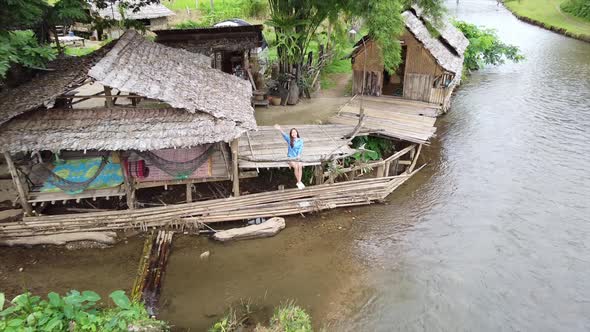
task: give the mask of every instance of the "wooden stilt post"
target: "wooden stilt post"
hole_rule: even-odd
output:
[[[315,183],[316,185],[323,184],[324,180],[323,172],[323,168],[322,165],[318,165],[314,167]]]
[[[386,177],[389,176],[390,172],[390,169],[391,161],[386,161],[388,162],[385,162],[384,172],[384,176]]]
[[[134,179],[130,178],[126,164],[123,160],[119,152],[115,152],[117,155],[121,165],[124,177],[124,181],[126,194],[126,198],[127,204],[129,209],[135,209],[137,204],[136,203],[136,199],[135,184]]]
[[[379,165],[377,168],[377,177],[383,177],[384,175],[384,169],[385,171],[384,163],[380,164]]]
[[[411,164],[408,169],[407,173],[411,173],[414,169],[417,163],[418,158],[421,152],[422,146],[422,144],[421,143],[418,147],[417,151],[413,157],[412,163]]]
[[[8,168],[18,193],[21,205],[27,216],[32,216],[33,212],[32,208],[27,199],[27,193],[25,192],[23,184],[11,157],[9,152],[4,152],[4,156],[6,160]]]
[[[112,90],[110,87],[104,86],[105,96],[106,96],[105,103],[105,107],[109,108],[114,106],[113,104],[113,100],[111,92]]]
[[[187,203],[193,202],[192,201],[192,185],[191,183],[187,183],[186,186],[186,199]]]
[[[231,142],[232,167],[233,192],[234,196],[234,197],[238,197],[240,195],[239,188],[239,180],[238,157],[238,140],[237,138]]]

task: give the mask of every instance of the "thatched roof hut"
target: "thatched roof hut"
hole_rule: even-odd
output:
[[[124,15],[126,19],[135,20],[148,20],[158,18],[167,17],[175,15],[174,12],[169,9],[163,5],[159,3],[152,3],[142,6],[136,11],[130,8],[124,9]],[[100,17],[113,19],[119,21],[123,19],[119,10],[119,0],[113,3],[109,3],[106,8],[97,8],[96,11]]]
[[[263,46],[264,40],[262,33],[263,25],[242,25],[240,26],[226,26],[186,29],[157,30],[153,32],[157,35],[156,42],[172,47],[181,48],[194,52],[210,55],[216,52],[225,51],[244,51],[257,48]]]
[[[229,174],[230,160],[226,142],[234,141],[245,132],[257,128],[251,103],[252,90],[249,82],[211,68],[211,60],[206,56],[168,47],[148,41],[135,31],[130,29],[117,41],[87,57],[63,59],[51,64],[52,71],[45,71],[30,82],[0,93],[0,149],[10,166],[14,181],[18,184],[19,196],[27,214],[31,213],[30,203],[50,201],[127,195],[129,208],[134,206],[134,189],[172,184],[190,184],[194,182],[238,180],[238,173]],[[25,157],[20,161],[32,179],[30,187],[21,179],[10,154],[31,151],[69,151],[63,154],[72,157],[64,165],[40,156],[38,160]],[[133,174],[130,167],[138,167],[138,155],[152,171],[150,176]],[[80,178],[62,178],[51,170],[55,167],[67,168],[69,174],[91,174]],[[92,172],[93,156],[103,158],[98,171]],[[98,93],[88,94],[90,84],[101,88]],[[82,100],[95,106],[80,104],[72,100]],[[122,104],[121,99],[132,100],[131,104]],[[92,187],[100,179],[100,190]],[[87,92],[82,96],[78,90]]]
[[[148,41],[133,30],[126,32],[109,53],[89,71],[89,76],[104,85],[121,90],[160,100],[176,108],[181,108],[193,113],[198,111],[210,114],[216,118],[230,120],[235,122],[245,129],[255,129],[256,125],[250,101],[252,90],[250,83],[237,77],[210,68],[211,60],[204,55],[193,53],[180,49],[176,49]]]
[[[130,29],[120,40],[91,56],[64,60],[54,64],[55,71],[47,72],[19,87],[5,91],[0,96],[0,151],[71,150],[122,150],[131,149],[142,150],[189,147],[201,144],[223,141],[228,142],[238,137],[245,131],[255,129],[256,125],[250,100],[252,94],[250,84],[246,81],[210,68],[210,59],[205,56],[149,42],[135,31]],[[56,98],[92,80],[118,90],[150,98],[167,104],[148,109],[137,108],[112,110],[103,108],[65,110],[52,108]]]
[[[450,102],[450,96],[455,86],[459,84],[461,77],[465,50],[469,42],[461,32],[448,22],[434,22],[428,17],[424,15],[417,6],[401,14],[405,22],[406,32],[399,38],[402,46],[402,63],[395,73],[389,73],[384,68],[382,51],[376,43],[368,36],[364,37],[355,47],[352,56],[354,77],[353,82],[353,91],[370,95],[398,95],[408,99],[428,102],[442,106],[444,110],[448,109]],[[434,35],[428,30],[428,25],[436,27],[438,35]]]

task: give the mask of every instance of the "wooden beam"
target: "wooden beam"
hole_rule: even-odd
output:
[[[236,139],[231,142],[232,168],[233,190],[234,197],[236,197],[240,196],[239,187],[239,178],[238,159],[238,155],[239,143],[238,139]]]
[[[27,216],[33,216],[33,211],[31,206],[27,200],[27,193],[25,192],[23,184],[11,157],[9,152],[4,152],[4,156],[6,160],[9,171],[13,180],[13,182],[16,187],[21,205]]]

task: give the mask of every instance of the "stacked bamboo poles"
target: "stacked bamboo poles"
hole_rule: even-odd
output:
[[[229,198],[143,209],[99,212],[81,214],[27,217],[23,221],[0,224],[0,237],[7,238],[64,233],[113,230],[135,228],[143,230],[158,227],[167,227],[185,230],[198,230],[201,223],[209,223],[267,217],[291,215],[349,206],[368,204],[375,201],[381,201],[394,190],[412,176],[415,172],[398,176],[376,178],[313,186],[303,190],[291,189],[279,192],[275,191]]]

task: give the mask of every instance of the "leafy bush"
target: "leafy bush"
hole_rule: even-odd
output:
[[[102,298],[94,291],[82,291],[72,290],[63,297],[54,292],[49,293],[45,301],[38,296],[34,296],[29,293],[25,293],[17,296],[11,301],[12,305],[4,309],[4,295],[0,292],[0,331],[11,332],[30,332],[45,331],[49,332],[74,331],[127,331],[129,325],[140,326],[148,326],[162,330],[167,330],[166,324],[150,318],[144,306],[136,302],[131,302],[124,292],[119,290],[109,294],[116,307],[108,309],[99,308],[97,304]]]
[[[208,332],[232,332],[246,330],[250,331],[255,325],[254,332],[312,332],[311,318],[304,310],[291,301],[286,304],[276,308],[269,322],[269,326],[264,326],[252,321],[252,315],[254,311],[249,302],[236,308],[230,308],[229,312],[213,325]]]
[[[39,45],[35,36],[31,30],[18,30],[5,33],[0,33],[0,79],[4,79],[12,64],[19,64],[25,67],[32,68],[44,68],[48,61],[55,59],[56,53],[51,47]]]
[[[270,321],[270,327],[272,331],[297,332],[305,332],[312,331],[311,320],[310,316],[301,308],[292,302],[288,303],[288,304],[280,306],[275,312]]]
[[[362,152],[358,152],[351,156],[356,160],[360,160],[364,162],[372,160],[377,160],[381,159],[385,155],[390,154],[393,150],[394,147],[392,142],[389,140],[377,137],[367,136],[358,136],[353,139],[353,146],[356,148],[361,148],[367,151]]]
[[[523,61],[524,57],[520,52],[519,47],[503,43],[496,34],[495,30],[477,27],[476,25],[461,21],[457,21],[453,24],[469,39],[469,45],[465,52],[464,68],[468,71],[481,69],[487,64],[496,65],[504,63],[506,59],[516,62]]]
[[[570,14],[590,21],[590,1],[586,0],[568,0],[570,1],[563,2],[560,7],[565,12]]]

